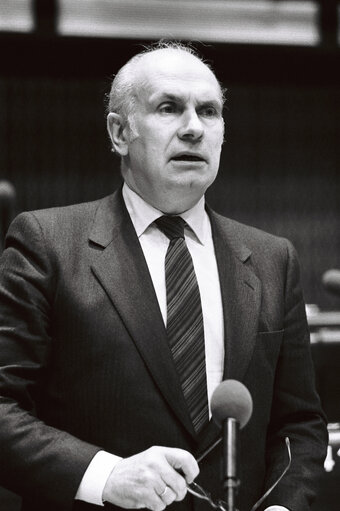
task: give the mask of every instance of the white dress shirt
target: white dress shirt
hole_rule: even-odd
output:
[[[203,197],[194,207],[180,215],[186,222],[190,228],[185,227],[185,239],[192,258],[200,292],[202,308],[204,328],[207,379],[208,403],[214,390],[222,380],[224,364],[224,331],[222,302],[218,272],[209,217],[205,210]],[[167,322],[166,288],[165,275],[165,257],[169,244],[169,239],[164,233],[160,231],[153,222],[164,214],[147,203],[124,183],[123,190],[124,200],[141,245],[146,260],[165,326]]]
[[[186,222],[189,227],[185,227],[185,239],[192,258],[200,292],[204,327],[207,380],[208,404],[214,390],[222,380],[224,364],[224,333],[223,312],[220,285],[211,229],[210,221],[205,209],[204,196],[194,207],[180,215]],[[125,182],[123,189],[123,197],[144,254],[165,326],[167,321],[166,285],[165,278],[165,256],[170,240],[157,227],[153,222],[164,214],[147,203],[138,195],[128,187]],[[101,450],[95,456],[85,472],[77,493],[76,498],[97,505],[102,505],[102,494],[107,479],[116,464],[121,458]],[[267,511],[287,511],[281,506],[269,507]],[[211,413],[209,404],[209,415]]]

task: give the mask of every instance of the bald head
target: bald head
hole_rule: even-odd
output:
[[[146,80],[150,80],[150,72],[154,74],[154,78],[157,79],[157,70],[171,75],[171,72],[181,68],[185,71],[188,63],[191,64],[195,62],[196,66],[200,68],[203,74],[209,75],[212,81],[218,89],[222,103],[224,102],[224,92],[215,75],[208,65],[204,63],[191,47],[178,43],[160,43],[159,45],[151,47],[131,58],[119,71],[113,80],[110,92],[108,96],[107,112],[115,112],[121,115],[123,119],[131,125],[133,124],[133,114],[137,97]]]

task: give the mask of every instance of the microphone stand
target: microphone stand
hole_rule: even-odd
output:
[[[228,504],[227,511],[236,511],[235,502],[240,482],[238,475],[238,468],[239,438],[239,422],[233,418],[227,418],[223,423],[223,483],[224,497],[227,504]]]

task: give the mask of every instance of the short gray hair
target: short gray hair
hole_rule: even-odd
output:
[[[137,54],[128,61],[118,72],[113,79],[110,92],[106,97],[106,109],[107,113],[114,112],[122,116],[124,122],[127,122],[133,130],[133,113],[135,109],[136,97],[135,87],[136,81],[135,79],[137,66],[142,58],[148,54],[159,50],[166,49],[188,53],[198,59],[210,69],[214,73],[210,66],[204,61],[190,44],[184,44],[179,42],[167,41],[161,41],[145,47],[143,51]],[[222,101],[224,102],[224,90],[219,81]]]

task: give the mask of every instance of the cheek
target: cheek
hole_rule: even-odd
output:
[[[216,136],[216,140],[218,141],[218,145],[221,146],[222,146],[224,140],[225,130],[225,126],[223,122],[219,130],[217,131]]]
[[[154,155],[155,156],[160,155],[166,146],[166,138],[160,130],[154,130],[145,129],[144,133],[140,134],[143,141],[143,146],[145,151],[150,157]]]
[[[152,174],[156,174],[160,171],[162,162],[162,157],[163,153],[161,148],[160,145],[154,144],[150,144],[147,148],[147,158],[148,164],[150,171]]]
[[[213,137],[211,145],[211,152],[214,159],[219,159],[222,148],[223,142],[223,135],[221,132],[217,132],[215,136]]]
[[[221,150],[221,147],[223,143],[224,137],[224,124],[220,124],[210,131],[209,135],[209,139],[212,150],[212,151],[217,152]]]
[[[137,166],[143,166],[143,167],[152,165],[156,161],[159,150],[159,146],[156,142],[154,138],[150,137],[147,133],[139,133],[138,137],[133,141],[133,146],[134,164]]]

